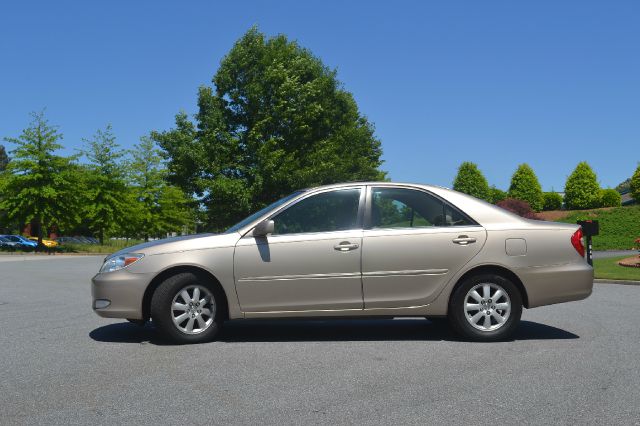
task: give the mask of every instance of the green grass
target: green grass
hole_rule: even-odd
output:
[[[602,250],[629,249],[634,248],[634,240],[640,237],[640,205],[632,205],[634,206],[620,207],[604,210],[588,210],[575,212],[559,220],[562,222],[569,223],[576,223],[577,220],[598,219],[600,227],[600,232],[598,236],[593,237],[593,250]]]
[[[618,261],[630,256],[619,257],[602,259],[594,259],[595,278],[625,280],[633,280],[640,281],[640,268],[624,267],[617,264]]]
[[[122,249],[143,242],[140,240],[106,240],[104,245],[96,244],[83,244],[67,243],[60,246],[61,252],[80,253],[109,254]]]

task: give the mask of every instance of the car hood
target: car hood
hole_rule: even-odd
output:
[[[151,241],[125,248],[116,252],[109,256],[110,257],[128,253],[141,253],[147,256],[177,252],[234,246],[240,237],[240,234],[234,232],[229,234],[200,234],[167,238]]]

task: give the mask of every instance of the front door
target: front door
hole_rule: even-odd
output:
[[[242,310],[246,312],[281,312],[356,309],[363,309],[361,270],[362,222],[359,211],[364,192],[362,186],[315,193],[296,202],[272,218],[275,223],[274,233],[262,238],[245,236],[237,243],[234,259],[236,289]]]

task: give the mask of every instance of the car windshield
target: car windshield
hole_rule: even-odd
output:
[[[10,241],[15,242],[20,242],[22,241],[19,237],[11,235],[10,235],[3,237]]]
[[[229,228],[224,232],[225,234],[237,231],[258,218],[263,215],[285,203],[295,197],[304,192],[305,191],[297,191],[289,195],[276,201],[262,209],[256,212]]]

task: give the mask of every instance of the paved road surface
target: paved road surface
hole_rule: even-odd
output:
[[[219,341],[197,346],[164,346],[155,339],[152,327],[140,328],[121,321],[101,319],[91,312],[88,281],[100,264],[100,257],[58,258],[26,262],[0,262],[0,424],[259,424],[451,424],[464,422],[470,424],[640,424],[640,286],[597,285],[593,296],[584,301],[526,311],[514,341],[494,344],[475,344],[456,340],[447,330],[421,319],[338,321],[235,322],[227,325]]]
[[[607,251],[593,251],[593,258],[595,259],[615,257],[625,256],[629,256],[629,257],[640,254],[637,250],[611,250]]]

